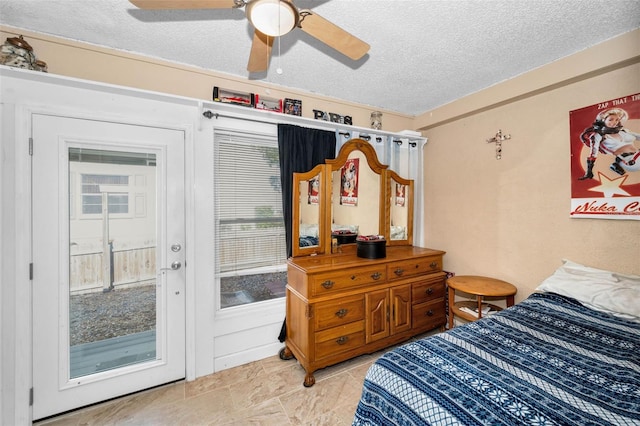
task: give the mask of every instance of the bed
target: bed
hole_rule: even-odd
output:
[[[514,306],[476,321],[430,337],[408,343],[384,354],[371,366],[366,375],[361,398],[356,409],[353,425],[640,425],[640,277],[596,269],[565,260],[564,265],[538,287],[538,291]]]
[[[319,228],[318,224],[312,224],[300,223],[298,229],[299,227],[299,247],[315,247],[319,245],[319,238],[318,236],[319,232]]]
[[[299,238],[299,247],[315,247],[319,245],[319,238],[316,236],[305,236],[301,235]]]

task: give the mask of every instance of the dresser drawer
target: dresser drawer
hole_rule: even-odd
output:
[[[444,279],[437,281],[430,281],[418,283],[414,283],[412,286],[412,301],[414,305],[420,304],[429,301],[436,299],[444,298],[446,290],[445,285]]]
[[[361,286],[373,283],[383,283],[386,279],[386,270],[384,265],[361,268],[356,268],[317,274],[309,277],[309,283],[312,295],[317,296],[327,294]]]
[[[414,330],[421,329],[429,330],[444,324],[446,323],[446,316],[444,299],[441,299],[412,306],[412,314],[413,328]]]
[[[314,305],[314,311],[315,329],[317,331],[350,323],[354,321],[363,320],[365,310],[364,295],[357,295],[350,297],[344,297]]]
[[[316,359],[320,359],[356,348],[364,346],[365,342],[365,329],[364,320],[351,323],[344,326],[336,327],[315,333],[315,355]]]
[[[430,256],[432,257],[419,258],[393,262],[388,264],[388,275],[390,280],[403,278],[427,274],[440,271],[442,270],[442,256]]]

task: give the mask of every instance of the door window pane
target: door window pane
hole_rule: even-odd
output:
[[[69,212],[70,255],[69,264],[69,320],[70,376],[75,378],[138,363],[156,359],[156,218],[154,205],[136,206],[138,211],[147,212],[141,215],[130,215],[130,199],[142,204],[155,199],[156,187],[155,154],[122,152],[79,148],[69,148]],[[136,197],[129,197],[134,191],[131,182],[136,182],[135,191]],[[103,212],[103,203],[107,203],[107,209]]]

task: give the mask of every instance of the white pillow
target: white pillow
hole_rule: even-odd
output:
[[[564,264],[555,271],[553,275],[544,280],[536,290],[556,293],[576,299],[584,305],[593,309],[605,312],[640,323],[640,276],[624,274],[585,266],[568,260],[563,260]]]
[[[307,224],[301,223],[299,227],[299,235],[302,236],[316,237],[317,238],[319,233],[318,230],[318,224]]]
[[[332,232],[335,231],[346,231],[357,234],[359,229],[359,225],[349,225],[331,224]]]
[[[407,239],[406,232],[406,228],[403,226],[391,226],[390,229],[390,239],[393,240],[402,240]]]

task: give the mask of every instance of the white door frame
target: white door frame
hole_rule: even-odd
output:
[[[186,267],[177,271],[159,272],[173,260],[183,262],[186,248],[185,239],[184,195],[184,132],[155,127],[125,124],[108,120],[90,120],[48,115],[32,114],[34,135],[32,167],[34,262],[33,298],[34,330],[34,417],[40,418],[60,412],[185,377],[185,285]],[[70,200],[65,182],[70,178],[71,167],[67,157],[68,149],[73,146],[112,151],[151,152],[157,154],[157,166],[153,169],[157,179],[153,185],[151,218],[155,217],[152,231],[157,237],[156,265],[158,282],[155,287],[158,293],[156,316],[157,355],[143,362],[74,378],[69,368],[70,349],[67,318],[69,298],[68,282],[70,214],[67,209]],[[175,252],[168,247],[177,242],[185,247]],[[52,353],[46,353],[46,348],[58,348]],[[60,203],[51,213],[47,206],[55,206]],[[76,193],[75,204],[81,201]]]
[[[3,120],[12,120],[14,125],[13,134],[9,131],[2,137],[12,136],[15,141],[6,143],[2,146],[12,145],[13,151],[7,151],[7,160],[13,160],[15,181],[12,189],[15,193],[12,224],[16,234],[13,238],[3,235],[15,244],[11,251],[15,257],[4,260],[13,265],[15,279],[12,293],[2,293],[15,301],[13,312],[3,312],[1,315],[14,318],[14,350],[3,354],[3,360],[7,356],[14,357],[11,361],[14,366],[12,377],[7,377],[5,369],[2,377],[3,383],[13,383],[14,391],[2,404],[3,410],[10,407],[13,411],[13,415],[2,416],[14,420],[18,424],[30,424],[32,420],[31,406],[33,377],[32,364],[32,294],[30,274],[32,232],[31,227],[31,157],[29,153],[29,141],[31,137],[31,123],[33,114],[56,115],[89,120],[105,120],[123,123],[164,128],[183,131],[185,135],[185,216],[186,221],[185,252],[185,264],[195,265],[193,245],[195,234],[193,219],[194,211],[194,124],[185,120],[171,121],[169,116],[158,119],[142,110],[139,116],[116,114],[110,111],[105,112],[94,108],[89,110],[80,105],[73,107],[51,103],[45,107],[37,106],[32,103],[15,104],[13,109],[3,107]],[[185,333],[186,346],[185,350],[186,380],[196,379],[196,364],[200,357],[196,353],[197,316],[196,307],[195,268],[186,268],[185,289],[186,328]]]

